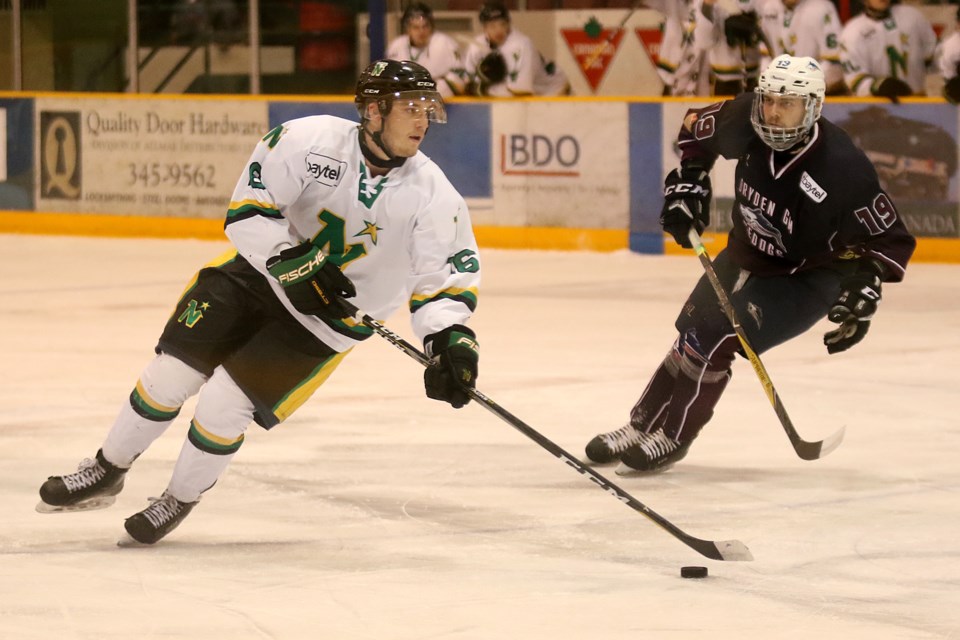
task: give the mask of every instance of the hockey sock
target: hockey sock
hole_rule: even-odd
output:
[[[682,442],[689,442],[696,438],[700,431],[713,416],[714,409],[732,375],[731,370],[721,371],[703,370],[700,378],[693,378],[683,373],[678,376],[663,427],[664,432],[673,439]]]
[[[177,416],[183,403],[198,391],[206,379],[202,374],[174,357],[162,353],[147,365],[130,396],[121,409],[102,446],[103,455],[109,462],[125,469],[161,435]]]
[[[224,369],[218,368],[200,394],[196,410],[167,489],[169,493],[182,502],[194,502],[199,499],[200,495],[214,485],[243,443],[245,430],[253,420],[254,406]]]
[[[679,356],[672,348],[652,377],[642,394],[630,412],[630,423],[639,430],[650,433],[661,420],[665,409],[669,405],[679,368],[678,362]]]
[[[674,347],[678,370],[663,428],[665,434],[678,441],[687,442],[692,441],[711,418],[715,407],[732,375],[731,368],[739,343],[735,335],[724,336],[709,352],[699,342],[695,332],[689,331],[680,335]]]

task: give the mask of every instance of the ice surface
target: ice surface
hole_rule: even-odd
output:
[[[960,638],[960,422],[956,414],[960,377],[960,266],[915,264],[901,285],[888,286],[868,339],[846,354],[828,356],[820,341],[827,324],[762,357],[800,435],[812,441],[847,426],[844,444],[820,462],[797,459],[748,363],[742,360],[715,417],[682,463],[657,478],[619,478],[606,466],[600,472],[685,531],[702,539],[742,539],[757,559],[750,564],[707,561],[479,406],[455,410],[423,397],[420,365],[375,336],[355,351],[300,412],[270,433],[253,426],[232,466],[179,529],[153,548],[117,548],[123,520],[163,492],[193,407],[136,463],[115,506],[95,512],[42,515],[33,511],[46,475],[68,472],[94,453],[151,354],[157,336],[187,280],[198,267],[227,248],[226,243],[7,236],[0,237],[0,553],[0,638],[9,639],[478,639],[795,638],[799,639]],[[696,258],[488,250],[476,327],[482,347],[480,389],[558,445],[579,456],[592,435],[619,426],[673,339],[672,319],[701,270]],[[680,567],[694,563],[709,567],[707,580],[681,580]],[[406,312],[388,320],[388,326],[410,339]]]

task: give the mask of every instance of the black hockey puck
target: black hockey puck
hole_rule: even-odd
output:
[[[708,575],[708,568],[701,566],[685,566],[681,568],[681,577],[686,578],[706,578]]]

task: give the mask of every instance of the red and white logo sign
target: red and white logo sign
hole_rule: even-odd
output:
[[[662,39],[662,33],[660,29],[656,28],[649,28],[645,29],[636,29],[635,31],[638,38],[641,42],[645,51],[654,65],[657,65],[659,57],[660,46]]]
[[[623,30],[602,29],[598,36],[592,37],[582,29],[561,29],[561,33],[580,69],[594,93],[602,81],[610,63],[617,51],[623,38]]]

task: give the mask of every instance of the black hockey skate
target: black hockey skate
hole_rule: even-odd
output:
[[[602,464],[616,461],[623,452],[642,441],[644,433],[629,423],[614,431],[597,435],[586,445],[585,452],[588,459],[595,463]]]
[[[126,519],[124,526],[130,537],[136,542],[142,544],[155,544],[178,526],[186,517],[198,502],[181,502],[165,491],[160,498],[150,498],[151,502],[150,506],[136,514]]]
[[[621,465],[614,471],[619,475],[651,474],[666,471],[686,456],[692,441],[682,442],[675,441],[664,433],[661,428],[651,433],[644,433],[641,441],[623,452],[620,457]]]
[[[117,495],[123,488],[125,475],[128,470],[111,464],[103,457],[102,450],[98,450],[94,460],[85,459],[80,463],[77,472],[61,476],[51,476],[42,485],[39,492],[42,501],[37,505],[36,510],[42,513],[51,513],[88,510],[106,508],[114,503]]]

